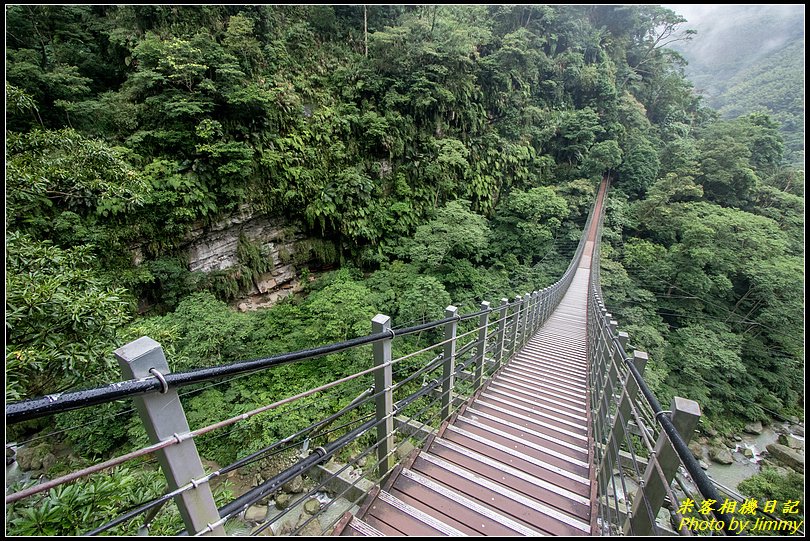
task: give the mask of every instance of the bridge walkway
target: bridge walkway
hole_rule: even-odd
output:
[[[592,227],[571,286],[548,320],[516,355],[497,372],[459,412],[440,428],[436,435],[395,469],[383,487],[371,493],[357,515],[335,532],[345,535],[590,535],[595,531],[591,439],[587,383],[588,377],[586,332],[587,290],[596,227]]]

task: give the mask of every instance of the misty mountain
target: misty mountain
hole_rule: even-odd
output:
[[[799,163],[803,162],[804,87],[804,5],[767,6],[763,5],[712,6],[666,5],[671,9],[683,15],[688,21],[682,28],[698,31],[692,40],[673,43],[670,47],[680,53],[688,62],[684,72],[694,84],[696,92],[703,96],[706,104],[718,110],[723,117],[731,118],[757,111],[766,111],[781,124],[786,149],[785,156],[787,162]]]

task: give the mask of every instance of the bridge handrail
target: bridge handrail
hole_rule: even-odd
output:
[[[493,309],[433,321],[389,332],[377,333],[313,348],[279,354],[264,358],[236,362],[225,365],[195,369],[163,375],[163,379],[170,389],[249,373],[293,362],[308,360],[378,342],[396,336],[403,336],[438,328],[451,321],[467,321]],[[165,387],[158,377],[152,376],[147,378],[125,380],[87,389],[53,394],[6,404],[6,424],[11,425],[45,416],[105,403],[125,398],[159,392]],[[507,307],[514,307],[524,301],[520,300],[509,303]]]
[[[628,338],[626,333],[618,333],[617,324],[607,311],[602,299],[600,267],[601,237],[606,203],[599,214],[590,274],[588,312],[589,325],[595,325],[600,331],[589,332],[589,339],[592,335],[597,337],[610,336],[610,344],[593,345],[594,351],[601,347],[613,350],[603,354],[613,359],[621,359],[626,370],[632,377],[644,397],[646,404],[651,410],[651,417],[661,426],[677,456],[677,460],[687,471],[698,490],[705,500],[723,501],[712,482],[692,453],[683,437],[673,423],[669,411],[665,411],[649,387],[640,371],[634,363],[634,356],[628,354],[624,345]],[[711,509],[718,522],[722,521],[724,533],[731,535],[737,534],[729,528],[731,517],[715,509]],[[669,497],[673,498],[672,493],[666,485]],[[652,460],[657,462],[657,457],[653,456]],[[670,505],[677,506],[674,500]],[[614,416],[613,423],[618,422]],[[601,469],[597,463],[597,470]]]

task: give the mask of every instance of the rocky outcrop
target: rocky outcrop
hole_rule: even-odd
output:
[[[274,266],[286,268],[282,272],[290,273],[290,268],[282,254],[294,252],[296,242],[304,238],[303,234],[284,220],[261,215],[255,216],[244,208],[239,212],[210,226],[194,228],[187,237],[187,243],[184,249],[188,258],[189,270],[208,272],[230,268],[237,264],[237,247],[240,235],[244,235],[248,239],[261,245],[273,259]]]
[[[207,225],[199,223],[187,234],[179,248],[180,252],[185,256],[190,271],[212,272],[230,269],[238,263],[237,252],[240,236],[261,247],[272,263],[270,270],[256,277],[251,290],[243,297],[237,300],[234,305],[242,311],[251,310],[271,306],[286,297],[300,290],[301,286],[297,279],[297,271],[294,260],[300,264],[308,264],[302,258],[308,258],[310,253],[306,246],[308,239],[298,227],[279,217],[255,214],[246,206],[242,206],[237,212],[215,223]],[[138,265],[143,259],[143,250],[136,245],[133,249],[133,262]]]
[[[804,455],[784,445],[777,443],[772,443],[766,447],[772,458],[793,469],[801,473],[804,473]]]

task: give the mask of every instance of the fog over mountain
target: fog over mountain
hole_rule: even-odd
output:
[[[683,29],[693,29],[698,31],[691,41],[674,43],[671,47],[685,56],[689,63],[685,73],[695,82],[698,91],[713,97],[726,88],[725,84],[734,75],[764,57],[804,37],[804,5],[663,5],[685,17],[688,22],[683,25]]]
[[[703,96],[706,104],[718,110],[723,117],[731,118],[757,111],[765,111],[781,123],[786,146],[786,159],[794,164],[803,161],[804,95],[804,5],[662,5],[687,18],[681,30],[692,29],[698,31],[691,40],[676,42],[668,46],[681,54],[688,62],[684,72],[694,84],[696,92]]]

